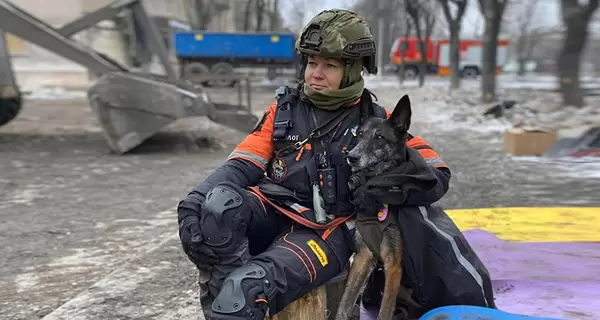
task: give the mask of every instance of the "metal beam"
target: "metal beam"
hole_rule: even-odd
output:
[[[144,42],[149,46],[150,51],[157,55],[162,65],[169,80],[173,81],[177,80],[177,75],[174,68],[170,63],[168,50],[161,36],[161,34],[156,24],[152,21],[141,3],[139,3],[132,5],[133,16],[134,23],[138,25]]]
[[[138,3],[141,0],[120,0],[87,14],[64,25],[57,30],[58,33],[67,38],[77,33],[93,26],[102,21],[111,19],[118,15],[122,10],[130,7]]]
[[[98,75],[114,71],[126,71],[127,69],[115,62],[105,58],[93,50],[82,45],[58,33],[57,30],[46,24],[5,0],[0,0],[0,28],[23,39],[33,43],[48,50],[86,67]]]
[[[104,55],[98,53],[92,49],[82,45],[69,38],[72,35],[92,26],[101,21],[113,18],[124,10],[130,9],[132,14],[134,27],[141,37],[137,40],[150,52],[156,54],[164,69],[168,79],[173,81],[177,80],[177,75],[169,60],[169,54],[160,32],[145,10],[140,0],[118,0],[108,5],[71,22],[57,30],[5,0],[0,0],[0,27],[9,32],[86,67],[98,75],[113,71],[126,71],[127,69]]]

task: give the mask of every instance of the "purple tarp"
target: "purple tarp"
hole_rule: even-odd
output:
[[[578,242],[512,242],[501,240],[493,234],[482,230],[470,230],[463,233],[490,272],[494,285],[497,308],[504,311],[524,315],[565,319],[600,319],[600,243]],[[377,310],[363,311],[360,319],[375,319]]]
[[[494,234],[480,230],[471,230],[463,233],[489,270],[495,290],[496,302],[499,309],[509,312],[528,315],[573,319],[600,319],[600,243],[573,242],[567,243],[551,242],[510,242],[499,239]]]

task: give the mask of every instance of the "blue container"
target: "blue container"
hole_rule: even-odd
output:
[[[178,58],[199,59],[217,59],[221,58],[249,60],[272,60],[292,62],[295,57],[294,43],[295,39],[294,35],[290,33],[240,33],[206,32],[197,31],[195,32],[184,32],[174,33],[174,50]]]

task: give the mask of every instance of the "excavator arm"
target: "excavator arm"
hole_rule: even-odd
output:
[[[0,28],[0,126],[1,126],[9,122],[17,116],[21,109],[22,98],[17,85],[12,68],[10,57],[8,53],[7,44],[4,32]]]
[[[213,121],[244,132],[249,132],[258,119],[251,113],[250,106],[246,108],[240,105],[218,104],[212,102],[203,87],[178,79],[175,70],[169,62],[168,50],[161,37],[157,26],[150,18],[139,0],[119,0],[62,26],[56,29],[43,22],[7,1],[0,0],[0,29],[46,49],[87,68],[98,78],[88,91],[90,105],[98,118],[110,148],[117,153],[124,153],[134,148],[168,124],[180,118],[190,116],[205,116]],[[126,13],[137,37],[137,41],[148,54],[157,56],[164,70],[164,75],[132,72],[107,56],[77,42],[69,37],[104,20],[113,18],[122,13]],[[1,46],[6,42],[0,38],[0,68],[6,68],[8,76],[2,76],[0,84],[4,89],[0,94],[0,109],[9,100],[18,102],[20,110],[21,96],[16,86],[7,50]]]

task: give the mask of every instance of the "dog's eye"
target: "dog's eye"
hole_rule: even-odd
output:
[[[376,135],[376,139],[383,139],[383,135],[381,133],[377,132]]]

